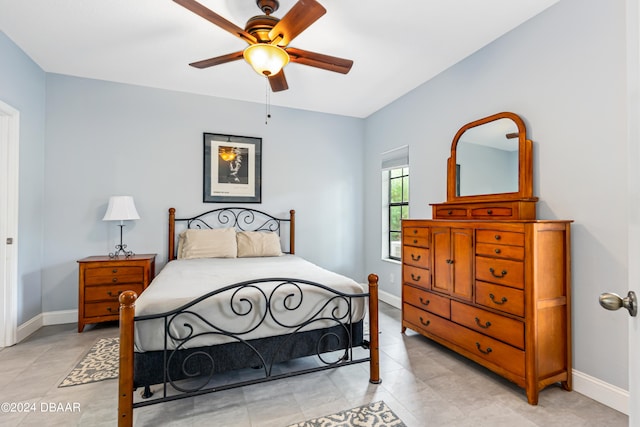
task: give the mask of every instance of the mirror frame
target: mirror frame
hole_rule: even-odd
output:
[[[456,133],[451,146],[451,154],[448,160],[447,183],[447,202],[472,202],[506,200],[538,200],[533,195],[532,141],[528,140],[526,136],[526,128],[524,122],[517,114],[509,112],[501,112],[469,123],[465,125]],[[456,195],[456,151],[459,140],[463,133],[471,128],[483,125],[504,118],[511,119],[516,123],[518,130],[519,154],[518,191],[510,193],[502,193],[460,196]]]

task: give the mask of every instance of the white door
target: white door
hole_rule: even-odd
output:
[[[17,315],[17,234],[18,212],[18,144],[19,114],[17,110],[0,101],[0,347],[12,345],[16,343]]]
[[[640,9],[638,0],[627,0],[627,21],[628,97],[628,159],[628,192],[630,204],[629,208],[628,257],[629,278],[628,289],[639,295],[640,285],[640,139]],[[629,350],[629,426],[634,427],[640,427],[640,316],[628,316]]]

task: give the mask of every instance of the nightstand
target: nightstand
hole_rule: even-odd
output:
[[[118,298],[121,293],[127,290],[132,290],[139,295],[144,291],[154,277],[155,273],[155,260],[156,254],[142,254],[126,257],[92,256],[78,260],[79,266],[79,294],[78,317],[78,332],[82,332],[86,324],[105,322],[119,319],[119,303]]]

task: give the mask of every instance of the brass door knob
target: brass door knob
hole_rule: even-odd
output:
[[[629,291],[627,297],[622,298],[618,295],[614,293],[602,293],[599,298],[599,302],[602,307],[606,309],[615,311],[621,308],[627,309],[631,317],[635,317],[637,314],[638,304],[636,296],[633,291]]]

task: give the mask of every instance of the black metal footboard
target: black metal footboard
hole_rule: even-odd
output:
[[[214,291],[176,309],[165,313],[134,317],[136,294],[129,291],[121,295],[121,348],[119,421],[124,425],[130,425],[133,408],[253,384],[364,362],[370,362],[370,382],[379,383],[377,295],[377,276],[369,275],[369,293],[347,294],[318,283],[299,279],[281,278],[262,279],[239,283]],[[162,347],[134,353],[134,343],[141,346],[144,340],[134,335],[143,323],[154,322],[153,328],[162,328]],[[135,387],[145,387],[147,396],[152,385],[156,394],[153,398],[134,402],[132,392]],[[234,370],[233,380],[216,381],[219,376]],[[369,339],[365,340],[364,316],[368,309]],[[267,337],[264,332],[271,331]],[[234,316],[230,323],[229,316]]]

